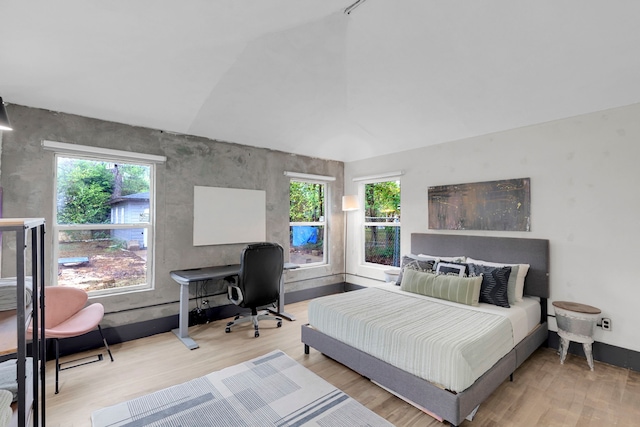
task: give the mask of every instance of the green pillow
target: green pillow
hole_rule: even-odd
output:
[[[479,306],[479,298],[482,280],[482,276],[472,277],[462,277],[455,275],[448,275],[436,274],[408,269],[406,269],[401,284],[401,290],[437,298],[473,306]]]

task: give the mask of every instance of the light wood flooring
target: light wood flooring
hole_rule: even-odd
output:
[[[300,326],[307,321],[306,301],[285,306],[287,311],[298,317],[294,322],[283,321],[283,328],[275,328],[275,323],[262,322],[260,338],[254,338],[252,327],[238,327],[228,335],[224,331],[226,319],[189,328],[190,335],[201,347],[190,351],[170,332],[111,346],[115,362],[104,361],[75,368],[61,372],[60,394],[54,395],[54,362],[47,362],[46,426],[51,427],[91,426],[90,415],[94,410],[180,383],[261,355],[278,348],[298,362],[397,426],[443,426],[439,422],[378,387],[359,375],[312,349],[310,355],[305,355],[300,338]],[[564,365],[560,365],[558,356],[554,349],[540,349],[516,371],[513,382],[505,381],[480,408],[473,422],[466,421],[461,425],[470,427],[499,426],[640,426],[640,373],[596,362],[594,372],[589,371],[585,358],[569,355]],[[72,360],[85,354],[69,356]]]

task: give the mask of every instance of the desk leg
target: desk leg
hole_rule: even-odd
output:
[[[294,315],[285,312],[284,309],[284,274],[283,274],[280,281],[278,301],[277,304],[277,311],[273,310],[274,309],[269,309],[269,313],[270,312],[280,317],[282,317],[290,321],[295,321],[296,319]]]
[[[191,350],[198,348],[198,344],[192,339],[188,335],[189,306],[189,283],[185,284],[181,284],[180,300],[179,323],[179,328],[171,330],[185,345],[185,346]]]

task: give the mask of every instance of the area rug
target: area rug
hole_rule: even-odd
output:
[[[92,423],[94,427],[183,426],[283,426],[393,426],[388,422],[292,359],[279,349],[263,356],[151,394],[92,412]]]

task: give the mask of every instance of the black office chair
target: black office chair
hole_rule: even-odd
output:
[[[251,316],[237,315],[232,322],[227,323],[225,333],[231,333],[231,327],[243,323],[252,322],[255,330],[255,337],[259,336],[258,320],[272,320],[277,321],[277,327],[282,327],[282,318],[268,315],[265,311],[258,313],[258,308],[262,308],[276,302],[279,297],[280,282],[283,272],[284,258],[283,249],[280,245],[273,243],[257,243],[246,246],[243,250],[241,256],[241,265],[239,274],[225,279],[228,283],[228,296],[230,301],[241,307],[251,309]]]

